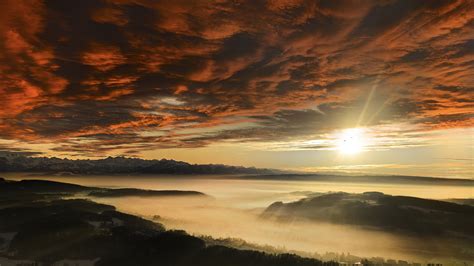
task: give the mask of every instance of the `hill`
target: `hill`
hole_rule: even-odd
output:
[[[379,192],[367,192],[360,194],[354,194],[339,192],[312,196],[293,202],[288,203],[276,202],[272,204],[263,212],[262,217],[284,222],[291,222],[297,220],[320,222],[327,222],[339,224],[346,224],[376,228],[394,232],[414,234],[428,236],[453,234],[470,238],[474,233],[472,225],[474,218],[474,207],[449,202],[412,197],[387,195]]]
[[[206,245],[204,240],[187,234],[183,231],[168,231],[160,224],[143,219],[139,217],[119,212],[112,206],[81,199],[66,199],[57,198],[67,193],[90,190],[90,188],[54,182],[10,182],[2,179],[0,186],[6,192],[5,184],[11,190],[8,194],[0,193],[0,202],[8,201],[12,204],[0,204],[0,261],[6,265],[56,265],[69,265],[128,266],[132,265],[149,266],[153,265],[196,266],[244,265],[301,266],[338,265],[334,263],[324,263],[319,260],[301,257],[291,254],[269,254],[256,251],[242,250],[216,245]],[[60,192],[61,187],[66,190]]]
[[[45,180],[27,180],[13,181],[0,178],[0,194],[4,195],[0,201],[0,205],[5,204],[19,203],[21,201],[28,202],[37,199],[41,197],[46,198],[56,198],[58,199],[65,196],[85,195],[93,197],[130,197],[128,196],[143,197],[188,196],[204,197],[208,197],[206,194],[196,191],[164,190],[148,190],[129,188],[121,188],[115,189],[92,187],[88,187],[74,184]]]

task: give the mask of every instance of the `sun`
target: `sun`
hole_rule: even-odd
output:
[[[363,129],[359,128],[353,128],[349,129],[346,129],[340,132],[340,133],[337,137],[337,150],[343,154],[352,155],[357,154],[363,151],[366,145],[367,140]]]

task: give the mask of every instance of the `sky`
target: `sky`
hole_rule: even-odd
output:
[[[151,159],[169,158],[196,163],[218,163],[305,171],[396,174],[473,178],[474,22],[474,1],[422,0],[351,1],[327,0],[313,1],[291,0],[214,1],[88,0],[74,1],[52,0],[2,0],[0,6],[0,149],[37,155],[73,158],[99,158],[107,156],[130,156]]]

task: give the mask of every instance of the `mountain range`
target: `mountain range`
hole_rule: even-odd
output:
[[[279,173],[279,170],[266,169],[262,169],[251,167],[231,166],[219,164],[192,164],[185,162],[165,159],[157,160],[148,160],[136,158],[120,157],[108,157],[104,159],[91,160],[89,159],[73,159],[50,157],[33,157],[19,153],[0,151],[0,172],[29,172],[75,174],[207,174],[272,174]]]

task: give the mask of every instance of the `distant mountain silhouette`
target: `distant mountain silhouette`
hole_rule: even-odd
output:
[[[73,174],[207,174],[268,174],[279,173],[279,171],[270,169],[261,169],[250,167],[231,166],[218,164],[190,164],[185,162],[165,159],[157,160],[147,160],[135,158],[119,157],[108,157],[104,159],[90,160],[76,160],[64,159],[52,157],[32,157],[26,156],[20,153],[6,152],[0,152],[0,172],[29,172],[50,173]]]
[[[263,212],[262,217],[279,221],[286,222],[298,220],[344,224],[372,227],[395,232],[423,235],[457,234],[469,238],[474,235],[474,228],[471,224],[474,220],[474,207],[449,202],[412,197],[387,195],[379,192],[368,192],[360,194],[354,194],[339,192],[307,197],[298,201],[288,203],[276,202],[272,204]]]
[[[50,175],[85,175],[120,174],[146,174],[195,175],[237,175],[236,178],[241,179],[264,180],[283,180],[337,182],[366,183],[412,184],[447,185],[474,186],[474,180],[468,179],[444,178],[413,176],[383,175],[350,175],[338,174],[300,173],[293,171],[285,171],[274,169],[270,169],[250,167],[233,166],[218,164],[192,164],[185,162],[165,159],[157,160],[148,160],[136,158],[120,157],[108,157],[104,159],[91,160],[89,159],[79,160],[64,159],[53,157],[31,157],[22,153],[0,151],[0,172],[26,172]]]
[[[249,179],[268,180],[283,180],[312,181],[335,182],[365,183],[377,183],[400,184],[412,184],[435,185],[474,186],[474,180],[470,179],[448,178],[427,177],[421,176],[384,175],[349,175],[337,174],[299,173],[279,173],[277,174],[268,174],[250,175],[242,176],[241,178]]]

